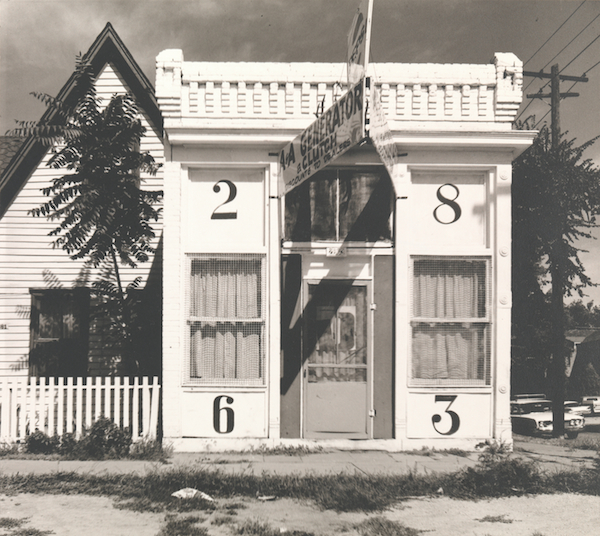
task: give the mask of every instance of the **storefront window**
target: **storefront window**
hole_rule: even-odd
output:
[[[285,236],[287,240],[303,242],[318,241],[355,241],[372,242],[391,239],[390,219],[392,190],[391,183],[385,172],[373,173],[342,169],[323,170],[285,196]]]
[[[199,255],[191,258],[188,319],[190,352],[189,375],[190,381],[232,384],[262,384],[264,380],[264,331],[265,323],[263,297],[264,273],[264,258],[259,255]]]
[[[488,259],[422,257],[413,260],[412,311],[412,382],[416,385],[465,385],[490,384],[490,336]]]

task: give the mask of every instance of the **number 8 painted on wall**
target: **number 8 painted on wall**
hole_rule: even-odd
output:
[[[460,194],[458,187],[450,183],[446,183],[438,188],[436,195],[441,204],[434,209],[433,216],[437,222],[444,225],[448,225],[456,222],[462,216],[462,211],[460,205],[456,201]],[[453,218],[448,221],[445,221],[438,216],[438,210],[447,205],[452,210],[454,214]],[[443,195],[442,189],[446,187],[450,187],[454,189],[455,195],[453,199],[450,199]]]

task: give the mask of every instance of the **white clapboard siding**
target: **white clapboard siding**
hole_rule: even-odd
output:
[[[30,311],[31,303],[30,288],[72,288],[84,272],[84,261],[72,261],[64,251],[52,247],[53,237],[47,236],[59,223],[42,217],[34,217],[27,213],[47,201],[41,190],[50,185],[53,178],[64,175],[66,170],[60,169],[56,170],[48,167],[49,153],[42,160],[0,221],[0,375],[17,376],[27,375],[28,369],[22,365],[27,360],[30,342]],[[98,93],[106,104],[114,94],[121,94],[127,91],[125,84],[112,65],[106,65],[97,82]],[[141,150],[150,152],[157,163],[165,163],[162,143],[148,121],[148,117],[142,113],[142,120],[147,130],[141,144]],[[123,266],[121,276],[126,286],[140,276],[145,282],[152,265],[152,260],[133,269]],[[144,188],[150,190],[161,190],[163,186],[163,175],[160,169],[156,176],[142,174]],[[157,236],[154,245],[157,246],[162,230],[162,220],[152,223]],[[89,275],[90,282],[97,278],[97,272],[91,271]],[[97,367],[91,366],[92,374],[98,373]]]
[[[60,436],[66,433],[72,433],[79,437],[97,420],[102,417],[108,418],[121,428],[130,428],[134,441],[142,439],[153,439],[157,436],[160,390],[158,378],[137,377],[37,378],[29,378],[0,376],[0,442],[22,441],[28,435],[37,430],[44,432],[49,436]]]

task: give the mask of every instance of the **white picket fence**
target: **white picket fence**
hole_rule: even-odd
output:
[[[22,440],[29,434],[37,430],[43,431],[50,436],[71,433],[79,438],[99,417],[106,417],[122,428],[131,428],[133,441],[145,438],[152,439],[156,437],[158,424],[160,385],[157,377],[149,378],[110,377],[56,378],[0,377],[0,442],[11,443]]]

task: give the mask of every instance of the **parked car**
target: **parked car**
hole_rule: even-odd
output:
[[[550,434],[553,430],[553,424],[552,401],[543,399],[531,399],[525,398],[511,401],[511,418],[512,428],[515,433],[527,435],[533,435]],[[584,430],[585,424],[585,420],[582,415],[566,411],[565,413],[564,426],[566,436],[570,439],[574,439],[578,436],[579,432]]]
[[[592,411],[590,405],[582,404],[578,402],[574,401],[565,401],[564,406],[565,412],[568,411],[575,414],[584,415],[589,415]]]
[[[581,400],[581,405],[586,405],[590,407],[592,413],[600,412],[600,396],[584,396]]]

